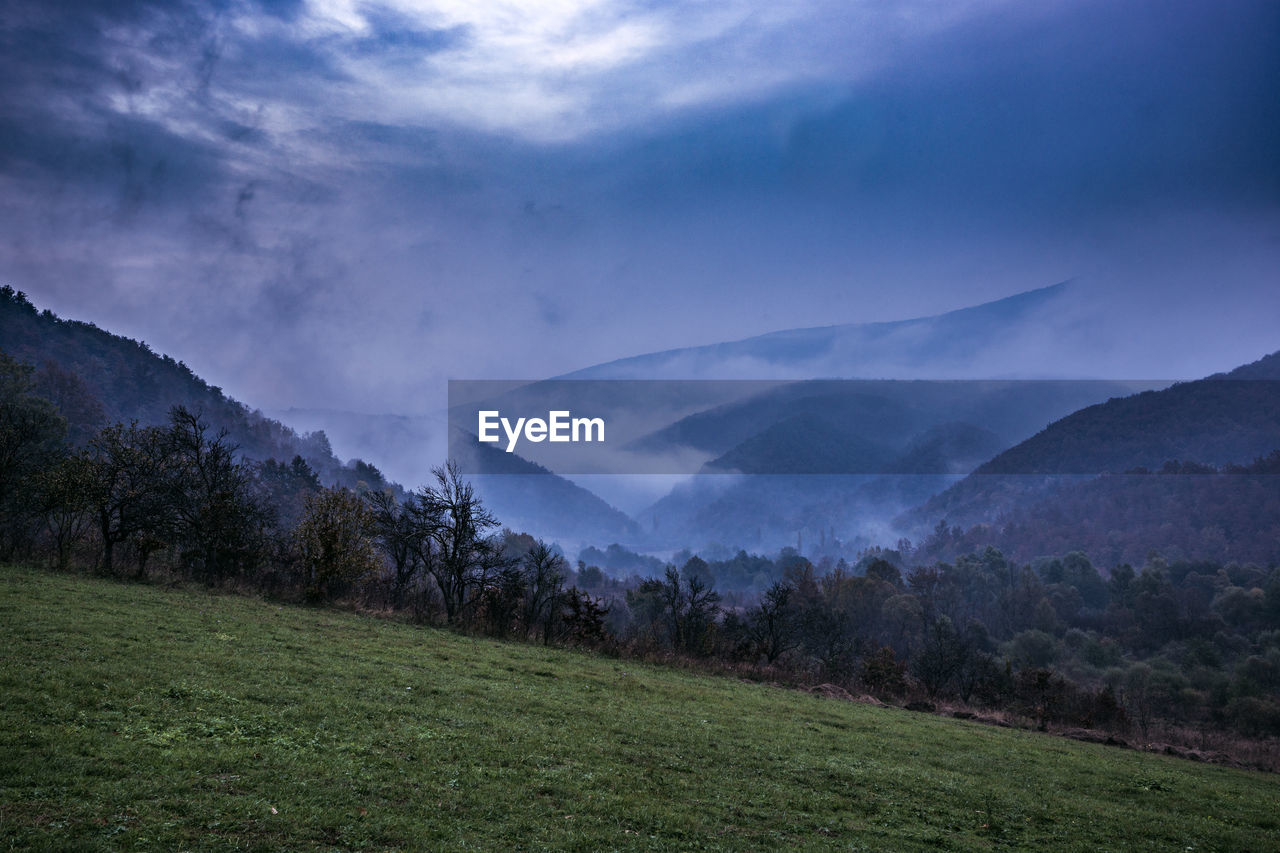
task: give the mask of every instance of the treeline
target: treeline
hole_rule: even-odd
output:
[[[1154,554],[1140,570],[1123,563],[1104,576],[1082,552],[1020,565],[989,547],[956,559],[902,570],[899,551],[875,551],[854,565],[813,564],[791,551],[782,574],[756,601],[727,606],[714,590],[714,565],[696,556],[660,576],[623,584],[598,577],[587,567],[577,577],[590,590],[605,589],[611,609],[609,624],[631,648],[668,651],[771,669],[776,676],[831,683],[849,691],[926,704],[948,701],[972,707],[1013,711],[1039,723],[1138,731],[1146,739],[1157,725],[1262,737],[1280,735],[1280,569],[1233,563],[1166,561]]]
[[[435,484],[410,494],[385,485],[376,468],[357,464],[354,472],[367,474],[354,488],[324,485],[305,460],[255,462],[241,456],[228,437],[182,406],[173,407],[165,427],[118,423],[104,427],[79,446],[67,441],[67,422],[52,402],[38,394],[33,369],[0,353],[0,560],[44,561],[60,569],[82,564],[106,575],[170,575],[218,585],[236,585],[315,602],[355,596],[367,606],[404,610],[419,619],[502,635],[520,632],[546,641],[604,642],[602,608],[566,583],[573,575],[562,555],[530,537],[502,530],[452,463],[435,471]]]
[[[824,557],[813,563],[789,547],[774,558],[742,552],[719,560],[681,554],[677,564],[649,577],[611,578],[598,567],[580,564],[576,582],[608,603],[607,625],[622,644],[641,653],[682,655],[768,670],[770,677],[836,685],[850,692],[924,704],[955,703],[981,709],[1013,711],[1044,725],[1099,727],[1151,736],[1154,728],[1228,732],[1250,737],[1280,736],[1280,569],[1243,562],[1166,560],[1153,552],[1139,569],[1122,562],[1103,574],[1082,551],[1020,563],[977,541],[970,552],[946,561],[928,559],[928,550],[902,541],[896,549],[870,549],[852,564]],[[616,545],[605,553],[622,562],[626,550]]]

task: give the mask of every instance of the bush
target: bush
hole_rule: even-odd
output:
[[[350,584],[374,572],[379,565],[374,539],[374,519],[369,507],[357,494],[343,487],[326,488],[306,498],[304,516],[294,534],[297,547],[305,592],[310,600],[319,600],[334,595]]]
[[[884,646],[863,661],[861,676],[863,682],[870,691],[878,695],[897,696],[906,691],[906,663],[898,659],[892,648]]]

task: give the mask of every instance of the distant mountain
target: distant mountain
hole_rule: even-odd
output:
[[[800,413],[780,420],[705,465],[704,472],[736,472],[744,474],[820,474],[871,473],[878,472],[887,458],[893,455],[893,449],[850,431],[847,425],[827,416],[815,413]]]
[[[1280,448],[1280,356],[1279,352],[1227,373],[1114,399],[1075,412],[981,465],[971,476],[931,499],[909,517],[918,525],[928,527],[940,518],[961,525],[992,521],[1063,483],[1088,480],[1101,473],[1119,473],[1139,469],[1156,469],[1173,460],[1211,465],[1246,464]]]
[[[583,379],[680,379],[865,377],[870,378],[970,378],[993,375],[991,368],[1002,361],[989,355],[1000,350],[1012,332],[1047,326],[1055,307],[1071,292],[1072,284],[1065,282],[968,308],[928,317],[899,321],[848,324],[780,331],[730,342],[664,351],[620,359],[576,371],[560,378]],[[1019,375],[1017,362],[1003,361],[1003,376]]]
[[[859,473],[885,472],[894,457],[919,433],[947,423],[968,423],[995,434],[1005,448],[1031,435],[1055,419],[1112,396],[1131,393],[1143,384],[1100,381],[1036,380],[944,381],[873,380],[819,380],[815,381],[775,383],[756,394],[697,412],[631,442],[626,448],[640,453],[660,453],[685,446],[717,455],[732,453],[739,462],[746,453],[744,446],[766,448],[761,437],[770,434],[769,447],[773,447],[788,434],[777,426],[808,415],[809,419],[792,422],[812,426],[820,422],[834,435],[879,444],[890,451],[873,465],[857,469]],[[784,474],[798,469],[771,468],[754,458],[744,470]],[[799,432],[792,441],[799,446],[805,442]],[[803,446],[777,451],[803,453]],[[826,467],[825,473],[848,469]]]
[[[991,430],[961,422],[949,422],[932,427],[915,437],[904,451],[887,466],[886,473],[913,475],[952,474],[964,474],[972,471],[983,462],[998,453],[1005,445],[1004,440]]]
[[[691,464],[689,471],[745,472],[759,477],[710,479],[681,486],[638,515],[648,547],[663,548],[713,540],[766,546],[790,542],[805,528],[836,532],[850,541],[860,535],[889,536],[889,519],[950,485],[981,462],[1079,408],[1164,383],[1115,382],[1038,379],[939,381],[976,376],[1018,376],[1021,362],[1007,353],[1042,346],[1045,328],[1062,329],[1057,316],[1076,289],[1065,283],[942,315],[888,323],[855,324],[784,331],[733,342],[644,355],[586,368],[559,378],[495,392],[483,407],[521,412],[563,408],[605,415],[617,447],[638,471],[668,472],[671,465]],[[527,458],[564,474],[556,446],[528,447]],[[928,433],[949,424],[970,430],[967,436]],[[817,379],[813,377],[882,377],[903,379]],[[732,380],[700,385],[681,379]]]
[[[872,440],[888,435],[897,437],[919,425],[922,418],[916,410],[919,401],[896,382],[870,381],[834,381],[818,380],[766,385],[759,391],[742,398],[693,413],[631,442],[626,449],[642,453],[662,452],[684,447],[719,455],[756,439],[783,422],[799,418],[796,424],[821,422],[845,434],[860,434]],[[921,395],[929,391],[920,385]]]
[[[989,429],[962,422],[952,422],[931,426],[902,446],[900,436],[878,436],[879,440],[868,439],[856,425],[814,413],[804,413],[785,418],[704,465],[704,472],[735,472],[745,474],[822,474],[945,475],[966,474],[1008,445]]]
[[[180,361],[154,352],[146,344],[104,331],[91,323],[62,319],[48,310],[38,311],[22,293],[8,286],[0,287],[0,350],[37,367],[37,390],[51,398],[70,422],[70,435],[84,440],[105,423],[136,421],[147,426],[167,423],[170,408],[179,404],[201,414],[213,427],[224,428],[245,457],[286,461],[301,455],[325,482],[354,485],[358,480],[380,479],[378,472],[362,464],[345,465],[335,457],[323,431],[299,435],[289,427],[225,395],[219,387],[211,386]]]
[[[1215,465],[1246,462],[1275,450],[1280,440],[1280,379],[1268,378],[1245,379],[1227,374],[1116,399],[1084,409],[1058,421],[1031,438],[993,458],[974,472],[978,474],[1066,474],[1120,472],[1137,467],[1157,467],[1169,460],[1189,460]]]
[[[1047,380],[960,381],[826,380],[779,384],[753,396],[697,413],[632,443],[641,451],[659,453],[690,444],[703,450],[718,450],[750,429],[759,430],[722,451],[702,468],[705,473],[734,472],[750,476],[697,478],[703,481],[683,484],[638,516],[655,547],[714,541],[766,548],[794,542],[799,535],[825,533],[828,539],[891,543],[900,535],[890,523],[900,513],[954,484],[963,475],[1054,419],[1111,396],[1130,392],[1131,386],[1120,383]]]

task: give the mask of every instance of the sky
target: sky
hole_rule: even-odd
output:
[[[681,0],[549,0],[540,3],[319,0],[107,0],[97,3],[9,0],[0,9],[0,278],[55,312],[146,341],[256,408],[318,407],[417,414],[439,407],[445,379],[540,378],[643,352],[730,340],[780,329],[927,316],[1070,279],[1083,282],[1081,315],[1044,336],[1066,339],[1088,324],[1092,337],[1125,342],[1109,365],[1081,364],[1082,375],[1194,377],[1280,350],[1280,4],[1272,2],[1013,2]],[[1027,360],[1082,357],[1041,346]]]

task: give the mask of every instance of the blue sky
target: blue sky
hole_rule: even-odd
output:
[[[1114,365],[1081,364],[1081,375],[1199,375],[1280,348],[1274,322],[1280,310],[1280,6],[1265,2],[591,2],[140,2],[15,2],[0,10],[0,276],[44,307],[149,341],[253,405],[415,412],[432,408],[446,378],[545,376],[640,352],[738,338],[782,328],[930,315],[1075,277],[1087,285],[1093,333],[1133,342]]]

